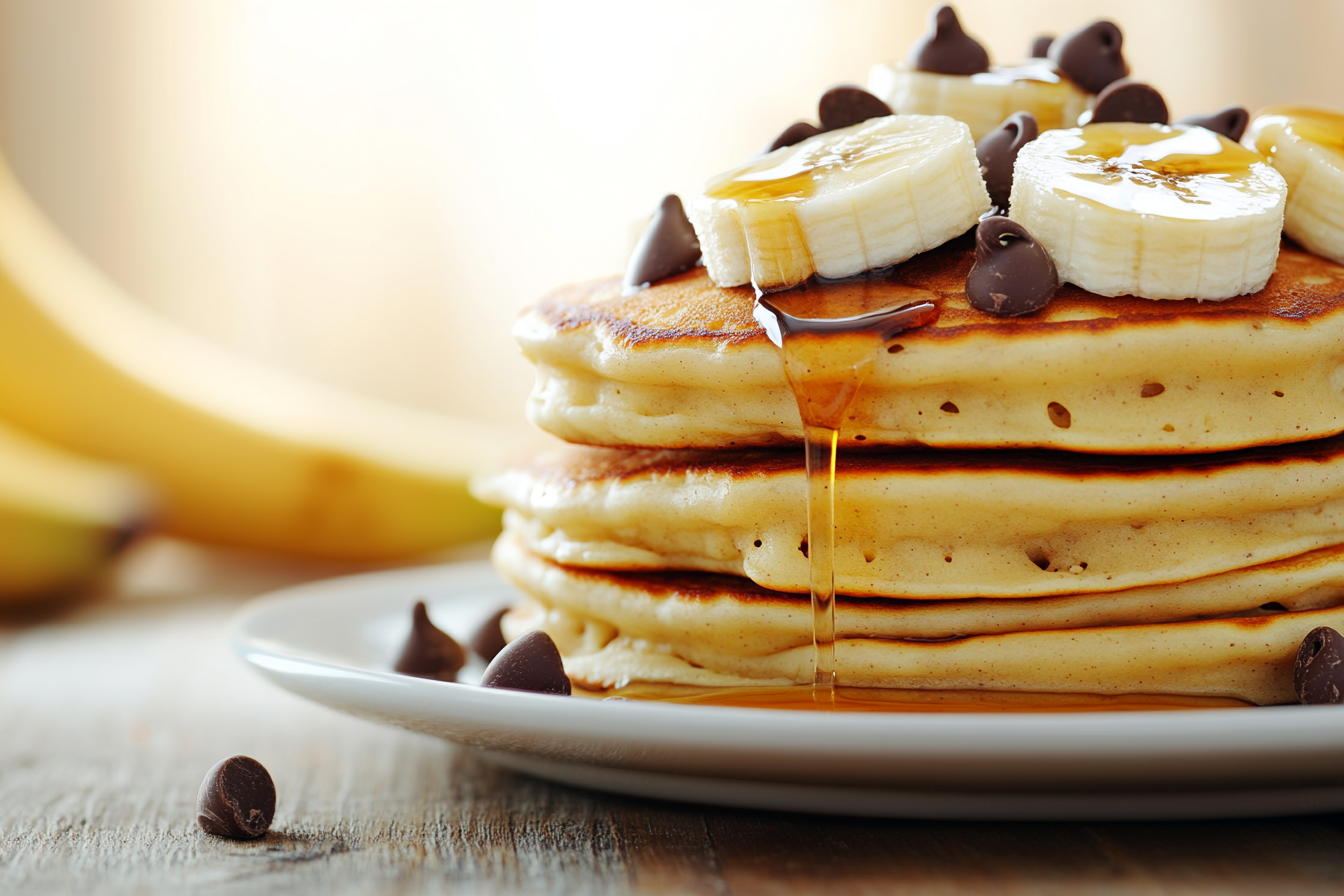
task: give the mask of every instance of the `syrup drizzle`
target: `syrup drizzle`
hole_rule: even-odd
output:
[[[833,282],[814,277],[801,287],[759,297],[754,314],[775,344],[781,346],[786,375],[798,405],[805,433],[808,532],[807,537],[814,651],[813,699],[834,709],[836,677],[834,595],[835,477],[838,436],[847,410],[883,348],[901,331],[933,323],[938,313],[930,292],[891,281],[890,268],[853,278]]]

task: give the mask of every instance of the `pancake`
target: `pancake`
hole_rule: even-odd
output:
[[[1216,303],[1099,297],[1066,284],[1042,313],[1020,318],[998,318],[970,309],[963,290],[973,255],[972,242],[961,238],[894,268],[890,287],[904,301],[929,296],[941,307],[938,323],[900,335],[900,350],[881,355],[850,411],[841,443],[951,447],[1041,447],[1093,453],[1174,454],[1218,451],[1315,439],[1344,432],[1344,268],[1284,243],[1275,274],[1260,293]],[[801,443],[802,431],[796,404],[785,382],[780,355],[753,318],[751,288],[719,289],[698,268],[623,299],[619,278],[561,288],[520,316],[514,336],[538,370],[527,413],[535,424],[567,441],[596,445],[703,449]]]
[[[839,598],[837,608],[837,657],[839,682],[850,687],[1016,691],[1099,694],[1158,694],[1229,697],[1261,704],[1293,702],[1292,664],[1302,638],[1317,625],[1344,626],[1344,548],[1335,548],[1205,579],[1120,593],[1013,601],[928,602]],[[808,598],[768,591],[739,578],[699,573],[617,573],[565,567],[535,556],[507,537],[496,544],[496,566],[533,598],[506,616],[505,629],[511,639],[536,628],[547,631],[561,649],[569,676],[594,691],[648,682],[715,687],[805,684],[813,677]],[[934,641],[901,640],[912,638],[954,638]]]
[[[1344,435],[1310,443],[1188,457],[1102,457],[1043,451],[944,451],[918,448],[842,452],[837,470],[836,587],[842,594],[937,599],[974,597],[1013,598],[1116,591],[1209,576],[1344,543]],[[723,452],[619,450],[568,446],[535,457],[475,486],[477,497],[506,507],[505,528],[542,557],[570,565],[618,570],[684,569],[746,576],[767,589],[803,593],[808,591],[803,457],[797,448]]]

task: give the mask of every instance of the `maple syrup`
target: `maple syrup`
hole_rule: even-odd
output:
[[[1279,125],[1287,133],[1326,148],[1340,155],[1344,155],[1344,114],[1327,110],[1297,105],[1275,105],[1262,110],[1256,119],[1254,141],[1258,151],[1271,158],[1277,153],[1275,138],[1265,130],[1273,125]]]
[[[806,540],[812,613],[814,654],[813,696],[820,704],[835,705],[834,599],[835,469],[839,433],[847,410],[880,354],[894,336],[907,329],[932,323],[938,316],[932,293],[892,281],[889,270],[839,281],[812,278],[803,287],[758,298],[756,316],[782,351],[786,376],[798,404],[805,435],[808,531]]]
[[[1081,127],[1060,138],[1062,148],[1077,164],[1052,180],[1053,190],[1118,210],[1178,219],[1207,221],[1258,213],[1278,203],[1278,195],[1261,176],[1267,164],[1263,156],[1207,129],[1160,126],[1122,122],[1108,122]],[[1191,186],[1198,178],[1198,192]]]
[[[825,699],[817,699],[813,689],[797,686],[713,688],[680,685],[640,683],[587,696],[617,696],[629,699],[696,705],[759,709],[877,713],[1057,713],[1247,708],[1253,705],[1232,697],[1126,694],[1112,695],[970,690],[934,690],[834,687]]]

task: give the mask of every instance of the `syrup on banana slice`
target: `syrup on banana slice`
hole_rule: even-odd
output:
[[[1024,225],[1051,254],[1061,279],[1101,295],[1131,295],[1154,299],[1221,300],[1262,289],[1275,268],[1287,189],[1284,179],[1260,155],[1204,128],[1127,123],[1105,123],[1076,129],[1047,131],[1021,149],[1016,163],[1010,203],[1011,217]]]

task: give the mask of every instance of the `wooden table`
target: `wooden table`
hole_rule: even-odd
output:
[[[1012,824],[881,821],[736,811],[628,799],[565,788],[498,770],[442,741],[346,717],[264,683],[228,651],[227,622],[246,597],[273,586],[338,570],[215,553],[159,541],[129,557],[110,595],[45,619],[10,621],[0,628],[0,893],[455,893],[1061,893],[1338,893],[1344,891],[1344,816],[1172,824]],[[194,794],[211,764],[236,752],[254,756],[267,766],[278,784],[279,805],[273,831],[259,842],[233,842],[204,835],[194,824]]]

